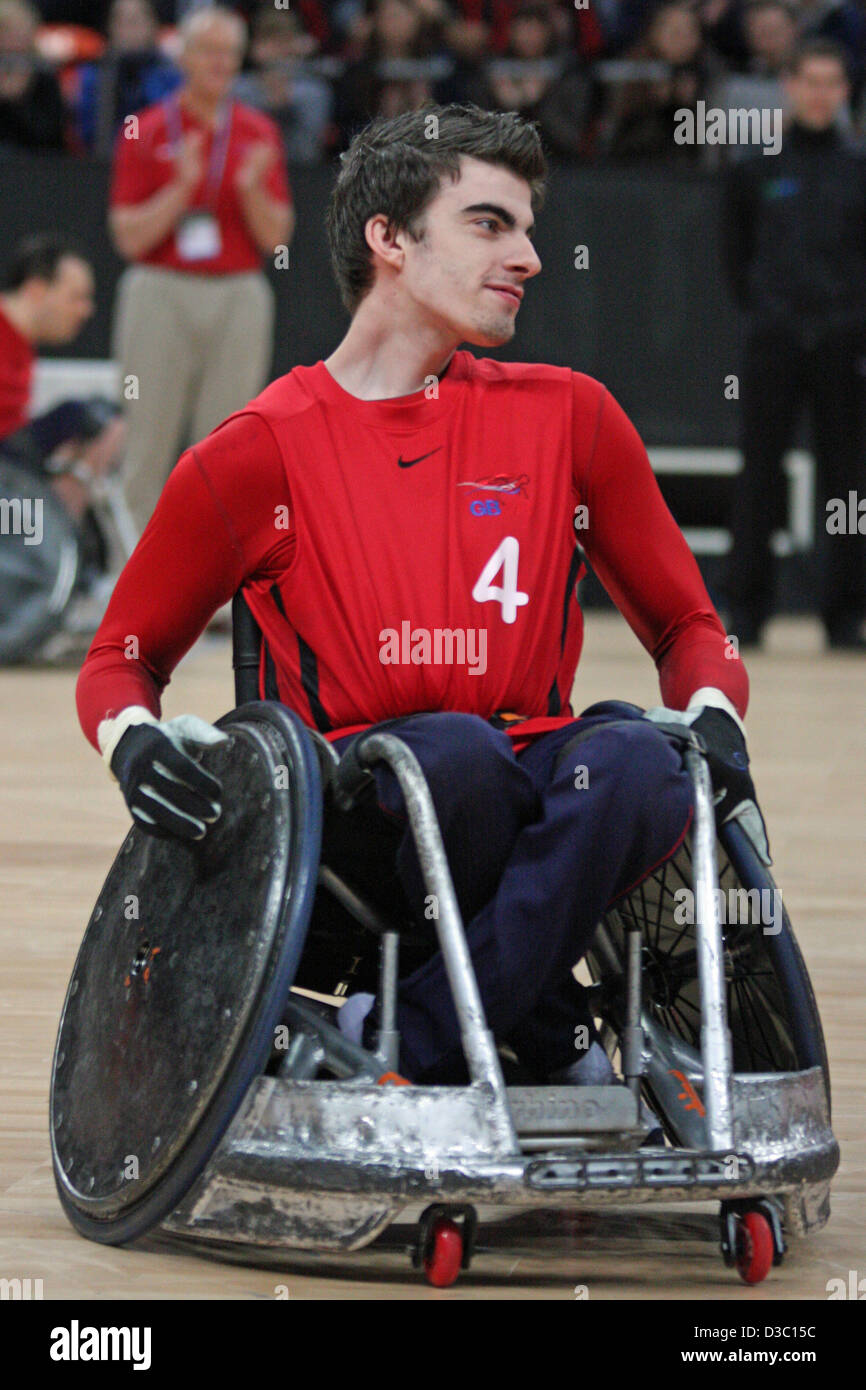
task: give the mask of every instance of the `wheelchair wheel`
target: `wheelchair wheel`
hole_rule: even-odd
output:
[[[45,639],[58,629],[74,592],[80,569],[79,543],[72,522],[43,479],[0,457],[0,494],[7,506],[9,520],[0,545],[0,663],[12,664],[33,659]],[[22,520],[30,531],[30,536],[23,533]],[[38,518],[38,531],[33,525]]]
[[[223,814],[200,844],[156,839],[134,826],[125,840],[100,893],[74,967],[59,1028],[51,1081],[51,1138],[55,1179],[63,1209],[78,1232],[98,1242],[121,1245],[146,1233],[175,1209],[204,1167],[272,1052],[274,1035],[300,959],[313,902],[320,849],[321,785],[315,751],[294,716],[262,705],[241,707],[217,722],[230,738],[203,751],[200,761],[223,783]]]
[[[700,1048],[701,1014],[695,927],[681,907],[692,884],[690,843],[686,842],[676,855],[618,903],[604,917],[586,959],[595,982],[593,1012],[603,1020],[603,1035],[611,1051],[624,1028],[626,933],[637,928],[643,937],[643,1027],[652,1058],[644,1083],[645,1094],[673,1142],[688,1147],[704,1147],[703,1070]],[[830,1079],[822,1028],[810,980],[787,915],[770,874],[739,825],[722,826],[717,845],[720,903],[770,907],[771,912],[747,913],[749,920],[726,920],[722,912],[727,1009],[735,1073],[791,1072],[821,1067],[830,1104]]]

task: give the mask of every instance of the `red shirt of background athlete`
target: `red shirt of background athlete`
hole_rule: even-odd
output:
[[[178,256],[174,232],[138,259],[142,264],[196,274],[215,275],[240,273],[260,269],[262,257],[247,227],[234,181],[251,145],[263,142],[274,145],[278,155],[265,176],[265,190],[279,202],[292,203],[283,148],[277,126],[263,114],[238,102],[233,103],[231,130],[222,178],[214,205],[208,205],[208,174],[215,131],[187,112],[182,101],[177,104],[182,134],[201,131],[203,175],[187,211],[211,210],[219,223],[222,245],[219,256],[191,263]],[[164,101],[145,109],[138,117],[138,139],[127,138],[122,128],[116,143],[110,206],[132,206],[146,201],[174,179],[175,167],[169,121]]]
[[[569,701],[582,643],[582,619],[576,593],[583,548],[614,601],[657,664],[663,703],[682,710],[699,687],[716,686],[744,714],[748,681],[741,661],[729,659],[726,638],[690,551],[661,496],[641,440],[627,416],[599,382],[563,367],[499,363],[458,350],[429,400],[424,390],[394,400],[362,401],[344,391],[323,364],[295,368],[183,456],[170,476],[144,534],[119,580],[79,678],[77,696],[82,729],[95,746],[98,723],[133,704],[160,715],[160,696],[172,671],[216,610],[241,584],[266,641],[259,693],[280,700],[330,739],[391,717],[426,710],[458,710],[490,718],[505,710],[526,718],[508,729],[516,750],[533,738],[574,718]],[[386,630],[401,631],[485,630],[487,669],[382,650]],[[129,659],[129,633],[138,636],[137,659]]]
[[[0,440],[27,423],[32,385],[34,352],[30,343],[0,309]]]

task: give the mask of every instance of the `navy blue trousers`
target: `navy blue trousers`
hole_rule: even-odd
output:
[[[510,738],[476,715],[449,712],[419,714],[388,726],[414,751],[430,786],[488,1022],[496,1038],[512,1043],[523,1063],[541,1076],[575,1061],[575,1025],[589,1021],[584,992],[572,975],[606,909],[674,852],[689,826],[692,808],[691,784],[678,752],[629,706],[619,706],[610,713],[593,715],[543,736],[516,756]],[[399,984],[400,1069],[416,1082],[459,1080],[465,1073],[458,1026],[441,954],[437,953]],[[396,852],[396,875],[416,917],[424,918],[427,895],[397,779],[383,763],[374,768],[378,813],[405,829]],[[555,771],[556,756],[581,726],[596,729]],[[631,717],[631,726],[605,729],[605,723]]]

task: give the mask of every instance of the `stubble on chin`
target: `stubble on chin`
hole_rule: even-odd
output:
[[[516,330],[516,323],[515,318],[507,314],[501,314],[494,316],[488,316],[482,319],[477,323],[476,328],[479,336],[483,336],[486,346],[500,346],[506,344],[514,337]]]

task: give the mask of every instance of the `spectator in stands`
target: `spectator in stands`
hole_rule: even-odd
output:
[[[743,27],[746,51],[741,71],[720,73],[708,95],[708,105],[725,110],[749,110],[786,111],[786,101],[784,75],[797,45],[796,13],[787,0],[749,0],[743,13]],[[749,145],[736,143],[707,148],[707,163],[714,166],[743,158],[749,151]]]
[[[22,241],[14,250],[0,284],[0,452],[29,471],[52,476],[51,488],[77,526],[83,546],[83,563],[98,555],[97,569],[104,568],[103,540],[91,508],[88,482],[118,467],[124,440],[123,422],[109,403],[100,399],[68,400],[34,418],[30,414],[36,348],[41,345],[55,347],[72,342],[94,311],[94,288],[91,267],[74,247],[49,235],[37,234]]]
[[[590,13],[595,9],[588,1],[582,11],[567,3],[567,0],[535,0],[546,13],[558,44],[561,48],[568,48],[575,43],[578,31],[578,22],[582,14]],[[525,6],[525,0],[519,0],[515,16],[519,15]],[[513,18],[509,30],[509,40],[513,39]]]
[[[470,98],[483,108],[518,111],[524,118],[534,119],[543,101],[565,68],[567,53],[566,43],[552,20],[550,8],[539,0],[521,5],[511,20],[508,43],[502,56],[490,56],[485,63],[479,89]]]
[[[861,86],[866,54],[866,18],[861,5],[852,0],[791,0],[791,13],[795,26],[795,38],[798,43],[813,37],[829,38],[837,42],[846,54],[848,69],[855,95]],[[728,65],[737,71],[752,71],[754,66],[754,36],[750,36],[750,6],[747,0],[701,0],[700,13],[706,37]],[[772,48],[784,40],[780,31],[785,27],[779,20],[769,21],[765,19],[762,25]],[[639,4],[645,0],[622,0],[626,4]],[[768,35],[771,27],[778,31],[775,39]]]
[[[76,137],[83,147],[103,156],[110,154],[117,131],[125,116],[161,100],[180,85],[182,74],[159,50],[157,18],[150,0],[113,0],[108,20],[108,47],[101,61],[82,65],[77,75],[77,90],[72,100]]]
[[[335,39],[330,12],[333,7],[332,0],[294,0],[290,8],[301,22],[301,27],[315,42],[317,50],[329,48]],[[276,8],[271,0],[260,0],[249,20],[254,24],[257,15]]]
[[[460,102],[472,100],[483,87],[483,65],[491,54],[502,53],[507,45],[510,22],[519,0],[451,0],[442,27],[443,44],[454,65],[453,75],[441,91],[443,99]]]
[[[549,67],[542,94],[531,107],[521,107],[522,114],[537,121],[548,150],[563,159],[586,159],[591,156],[597,100],[591,61],[602,52],[603,37],[594,6],[590,4],[580,10],[570,9],[555,0],[522,0],[511,20],[507,53],[522,59],[534,59],[543,51]],[[508,109],[510,92],[500,88],[495,104]],[[546,38],[546,48],[542,50],[539,20]]]
[[[567,159],[583,157],[587,153],[589,124],[594,94],[593,81],[581,56],[579,33],[568,23],[564,26],[556,20],[557,13],[570,22],[570,16],[542,0],[524,0],[511,19],[508,42],[504,54],[488,56],[478,80],[468,83],[468,98],[489,109],[518,110],[522,116],[538,123],[547,147],[552,153]]]
[[[510,22],[519,0],[452,0],[452,17],[446,24],[445,37],[448,47],[462,61],[472,65],[481,61],[491,52],[502,52],[507,45]]]
[[[335,87],[335,114],[342,146],[348,145],[354,131],[378,114],[392,116],[420,107],[432,99],[439,101],[444,93],[441,85],[450,77],[453,64],[436,52],[442,45],[442,27],[419,0],[373,0],[370,25],[363,54],[355,63],[350,63]]]
[[[40,19],[38,12],[27,0],[0,0],[0,153],[18,150],[39,151],[61,150],[64,143],[64,111],[59,85],[53,73],[38,57],[35,42]]]
[[[743,20],[747,51],[746,68],[750,72],[778,80],[788,67],[797,43],[796,9],[786,0],[751,0],[744,9]]]
[[[743,25],[743,11],[746,0],[698,0],[698,12],[705,40],[711,51],[721,58],[725,66],[736,71],[745,70],[749,61]],[[625,0],[626,3],[634,3],[640,0]]]
[[[338,0],[336,6],[333,0],[234,0],[230,7],[244,19],[250,29],[254,31],[257,17],[267,11],[280,10],[283,14],[290,13],[299,20],[301,29],[314,40],[317,50],[326,51],[339,47],[339,35],[333,12],[342,8]],[[175,17],[179,23],[196,9],[206,8],[213,0],[185,0],[186,12]],[[184,0],[176,0],[179,7],[183,4]]]
[[[369,0],[338,0],[330,16],[332,43],[336,51],[348,62],[354,62],[363,56],[372,26],[372,15]]]
[[[555,30],[562,43],[583,61],[589,61],[601,56],[605,50],[605,37],[601,22],[597,0],[585,0],[580,8],[570,6],[566,0],[544,0]]]
[[[657,6],[657,0],[593,0],[602,32],[604,53],[609,56],[629,53],[642,39],[652,12]],[[709,0],[720,5],[735,3],[735,0]]]
[[[866,53],[866,17],[860,5],[850,0],[797,0],[798,35],[801,41],[810,38],[824,38],[837,42],[845,55],[850,84],[855,96],[859,93],[862,83]]]
[[[134,388],[126,391],[129,440],[125,464],[126,502],[135,521],[143,530],[189,430],[199,440],[261,389],[271,361],[273,294],[261,270],[262,257],[285,256],[295,223],[282,146],[277,126],[266,116],[230,98],[245,46],[245,26],[234,13],[217,6],[194,14],[182,27],[184,87],[165,101],[140,113],[138,139],[117,138],[109,227],[121,256],[133,263],[122,278],[116,307],[115,352]]]
[[[704,99],[714,75],[713,64],[705,49],[698,15],[691,5],[680,0],[670,0],[652,13],[644,38],[628,55],[628,65],[616,65],[626,70],[610,86],[603,117],[603,148],[609,158],[622,161],[686,159],[693,162],[701,157],[702,146],[675,143],[675,113],[684,108],[695,109],[698,100]]]
[[[773,605],[770,534],[778,523],[784,489],[781,468],[784,455],[793,444],[803,401],[809,401],[819,482],[819,534],[824,532],[829,498],[847,499],[850,489],[864,492],[864,368],[866,353],[866,158],[850,146],[835,124],[849,92],[844,50],[829,40],[810,40],[799,47],[785,82],[792,116],[779,153],[770,160],[759,151],[732,167],[727,188],[724,229],[726,269],[733,294],[748,314],[748,334],[740,378],[743,471],[737,485],[730,574],[731,628],[742,646],[758,642]],[[827,565],[818,604],[831,647],[866,651],[862,625],[866,608],[865,538],[855,534],[826,534]]]
[[[332,133],[333,96],[329,83],[304,67],[304,60],[314,56],[319,46],[315,37],[305,30],[297,14],[266,5],[255,15],[250,53],[253,70],[241,76],[235,88],[237,99],[266,112],[275,121],[281,133],[289,162],[314,163],[324,158]]]

